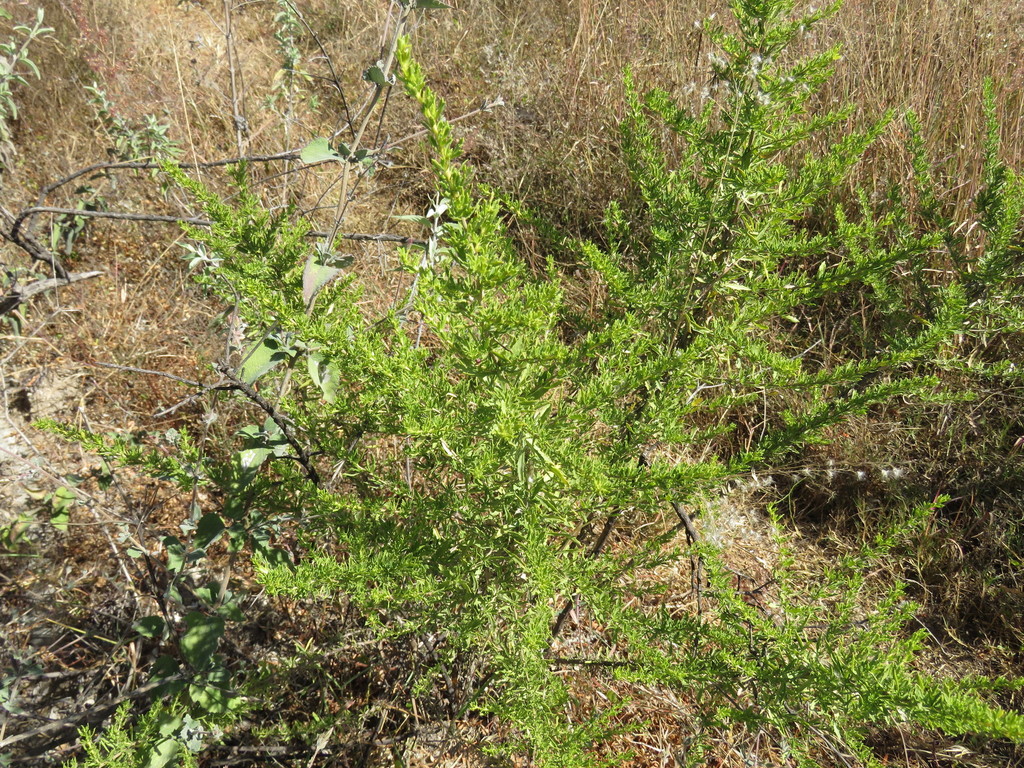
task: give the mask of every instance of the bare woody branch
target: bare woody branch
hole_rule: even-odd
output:
[[[90,279],[102,275],[103,271],[91,271],[80,273],[71,273],[64,277],[40,279],[20,287],[16,284],[8,289],[7,293],[0,298],[0,317],[13,311],[23,303],[38,294],[59,288],[84,280]]]

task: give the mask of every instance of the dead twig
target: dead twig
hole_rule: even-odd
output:
[[[18,743],[31,739],[35,742],[27,751],[28,755],[38,755],[76,739],[78,730],[83,725],[100,723],[115,711],[121,704],[147,696],[166,684],[186,677],[182,672],[172,676],[150,681],[139,688],[126,695],[95,705],[87,711],[49,722],[43,726],[8,737],[0,741],[0,750],[6,750]]]
[[[98,211],[43,206],[38,206],[22,210],[14,220],[12,234],[17,236],[27,219],[41,213],[45,213],[80,216],[86,218],[94,218],[129,221],[187,224],[199,227],[209,227],[214,223],[210,220],[194,217],[124,212]],[[375,234],[363,233],[339,233],[334,237],[354,241],[392,242],[404,245],[426,245],[427,241],[396,234],[384,233]],[[306,233],[306,237],[317,238],[330,237],[330,232],[311,231]],[[20,245],[14,238],[10,239]]]
[[[68,274],[59,259],[28,232],[24,234],[18,234],[19,220],[5,207],[0,206],[0,217],[7,226],[6,231],[0,228],[0,237],[9,241],[23,250],[34,260],[40,261],[48,265],[52,274],[57,278],[68,279]]]
[[[0,300],[0,316],[10,313],[35,295],[66,286],[84,280],[90,279],[102,275],[103,271],[91,271],[80,273],[71,273],[63,277],[40,279],[20,287],[15,284]]]
[[[698,615],[702,614],[702,584],[704,577],[705,565],[704,556],[698,552],[696,557],[691,556],[691,566],[694,589],[697,599],[697,607]],[[692,547],[700,541],[700,537],[691,518],[683,505],[673,500],[671,505],[686,532],[688,541]]]
[[[340,78],[335,69],[333,61],[315,30],[309,24],[303,15],[291,0],[286,0],[287,4],[295,14],[307,32],[316,44],[319,49],[330,72],[331,78],[321,78],[331,83],[339,95],[346,125],[353,136],[355,131],[346,96]],[[335,137],[342,131],[335,131]]]
[[[175,381],[191,387],[200,388],[204,390],[225,389],[229,389],[232,387],[226,386],[209,385],[199,382],[190,380],[168,373],[160,371],[97,361],[92,361],[91,364],[95,366],[113,369],[127,372],[150,375],[155,375]]]
[[[309,481],[319,487],[321,482],[318,472],[312,463],[310,455],[298,440],[291,426],[285,417],[269,402],[250,385],[238,378],[228,366],[221,363],[216,365],[216,369],[228,380],[228,385],[217,385],[210,389],[231,389],[239,391],[252,402],[265,411],[281,430],[285,438],[296,454],[296,459],[303,468]]]
[[[89,173],[117,170],[156,170],[162,167],[161,163],[153,161],[119,161],[98,163],[87,166],[55,181],[41,189],[36,200],[37,206],[41,206],[49,195],[57,189]],[[300,157],[300,150],[287,150],[283,152],[270,155],[244,155],[212,161],[189,163],[176,162],[177,167],[184,169],[192,169],[222,167],[247,162],[251,163],[295,160]]]
[[[308,479],[315,485],[319,486],[321,482],[318,472],[312,463],[310,454],[301,444],[286,417],[282,414],[250,385],[238,378],[229,366],[219,362],[215,367],[225,379],[213,385],[190,380],[160,371],[93,361],[92,365],[135,373],[161,376],[189,386],[211,392],[218,391],[239,391],[248,399],[266,412],[281,430],[286,440],[295,452],[295,458],[303,468]]]
[[[248,122],[245,116],[244,97],[244,90],[240,81],[241,75],[237,67],[234,41],[232,11],[232,5],[231,0],[223,0],[225,30],[224,31],[225,43],[230,81],[232,116],[236,139],[236,145],[239,155],[243,154],[245,143],[245,136],[248,132]]]
[[[600,556],[621,514],[619,511],[615,511],[608,517],[602,530],[587,556],[593,558]],[[553,642],[560,634],[572,610],[576,605],[579,599],[579,595],[574,595],[563,608],[552,627],[549,642]]]

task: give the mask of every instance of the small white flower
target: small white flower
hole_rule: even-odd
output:
[[[724,68],[728,65],[726,59],[713,52],[708,52],[707,56],[711,64],[716,67],[720,68]]]

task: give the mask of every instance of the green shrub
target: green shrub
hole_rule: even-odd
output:
[[[304,597],[346,595],[380,636],[430,635],[446,659],[473,657],[484,670],[460,706],[506,718],[517,735],[511,744],[548,766],[576,766],[598,761],[596,746],[616,729],[615,711],[570,714],[570,685],[554,668],[554,636],[566,629],[563,610],[573,600],[605,631],[598,659],[623,680],[676,689],[689,700],[695,737],[725,726],[767,733],[808,765],[820,750],[872,760],[863,738],[870,727],[907,723],[951,733],[1024,740],[1024,717],[989,706],[975,691],[982,683],[939,682],[913,670],[921,638],[905,629],[914,611],[897,583],[872,602],[865,597],[865,568],[912,532],[931,506],[824,576],[816,592],[800,592],[791,559],[779,567],[780,604],[769,612],[742,599],[716,549],[703,541],[687,549],[679,540],[689,521],[682,504],[698,502],[733,476],[772,465],[845,419],[898,397],[938,398],[936,371],[957,356],[952,340],[1004,309],[996,268],[964,269],[960,278],[916,287],[905,279],[949,234],[906,227],[900,209],[876,214],[867,200],[855,211],[825,204],[886,123],[812,153],[810,140],[848,114],[808,115],[810,98],[830,74],[837,50],[787,64],[786,46],[835,7],[794,19],[788,0],[733,0],[735,32],[706,26],[720,49],[706,106],[697,116],[680,109],[663,90],[632,97],[623,128],[625,156],[641,202],[607,211],[607,244],[565,242],[600,281],[607,296],[600,308],[581,316],[566,298],[566,284],[553,257],[538,274],[525,267],[505,233],[497,197],[473,182],[449,123],[403,38],[396,50],[406,93],[420,105],[432,150],[437,199],[421,222],[430,232],[424,246],[402,253],[408,293],[392,313],[364,316],[359,282],[323,249],[309,253],[304,226],[270,215],[243,185],[232,208],[178,170],[171,173],[202,202],[213,228],[189,231],[213,256],[208,281],[262,335],[236,375],[237,391],[272,417],[244,431],[245,444],[229,462],[145,457],[111,445],[101,451],[183,482],[217,485],[227,494],[220,529],[251,531],[272,518],[300,519],[305,556],[296,566],[254,534],[259,578],[271,593]],[[828,358],[808,354],[802,317],[852,296],[870,307],[861,337]],[[645,573],[688,556],[699,558],[702,611],[681,615],[663,606]],[[1020,192],[1008,171],[991,172],[986,205],[998,235],[976,265],[995,264],[1019,230]],[[756,402],[768,411],[763,426],[735,440],[735,418]]]
[[[208,735],[207,729],[187,715],[172,715],[168,708],[158,704],[152,708],[133,725],[130,724],[130,706],[127,702],[120,706],[102,735],[98,735],[90,728],[81,729],[82,744],[85,755],[84,761],[77,761],[72,765],[82,768],[162,768],[167,765],[180,765],[184,768],[192,768],[197,765],[195,754],[201,749],[204,738]]]

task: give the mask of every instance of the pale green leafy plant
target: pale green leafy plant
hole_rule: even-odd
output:
[[[195,768],[198,764],[196,756],[211,733],[207,727],[187,716],[171,714],[171,708],[158,704],[132,723],[130,704],[124,703],[117,711],[101,735],[88,727],[81,730],[82,747],[85,754],[83,759],[67,764],[76,768],[164,768],[169,765],[184,768]]]
[[[11,128],[11,122],[17,119],[19,114],[14,89],[20,85],[28,85],[28,75],[40,78],[40,70],[30,56],[29,49],[33,43],[53,32],[52,28],[44,26],[44,9],[40,7],[37,10],[35,22],[31,25],[19,24],[13,27],[14,37],[0,43],[0,147],[6,155],[13,150]],[[12,19],[11,12],[0,8],[0,19]]]
[[[229,461],[131,451],[79,433],[89,448],[180,482],[221,488],[226,521],[300,520],[303,556],[299,564],[254,539],[258,576],[269,592],[305,598],[345,596],[380,638],[429,637],[441,662],[471,659],[480,673],[458,688],[439,671],[410,683],[410,696],[443,690],[458,712],[500,715],[512,728],[505,751],[520,750],[541,766],[580,766],[604,762],[618,709],[582,712],[572,707],[571,685],[597,685],[592,668],[611,670],[635,691],[671,688],[689,708],[680,714],[695,765],[722,731],[767,738],[805,766],[824,755],[870,764],[869,729],[899,725],[1024,742],[1024,716],[990,705],[983,694],[1016,682],[936,680],[913,667],[924,638],[909,629],[915,610],[899,580],[867,599],[865,571],[922,526],[936,505],[922,505],[806,589],[780,534],[777,607],[769,611],[738,593],[720,553],[705,541],[687,546],[685,505],[698,506],[732,477],[782,461],[848,418],[900,398],[940,398],[936,371],[958,356],[954,339],[1002,310],[989,273],[927,286],[924,312],[902,269],[929,255],[948,232],[901,226],[898,211],[876,213],[868,202],[852,210],[828,202],[886,123],[813,151],[811,139],[847,114],[809,115],[810,97],[830,73],[838,51],[789,61],[786,48],[836,7],[794,18],[790,0],[732,0],[737,32],[705,26],[722,53],[713,63],[715,89],[695,116],[658,90],[641,96],[632,83],[622,145],[638,198],[608,208],[605,242],[559,242],[601,285],[608,298],[587,314],[570,305],[566,280],[553,256],[536,272],[528,268],[505,231],[498,195],[474,182],[444,109],[403,37],[395,49],[404,91],[419,105],[431,150],[436,202],[421,222],[430,240],[400,254],[408,291],[389,312],[367,315],[357,273],[306,242],[309,225],[270,214],[236,173],[239,190],[231,205],[177,168],[167,171],[201,203],[213,226],[188,231],[211,255],[202,282],[237,308],[247,326],[262,335],[237,373],[245,399],[275,413],[262,429],[248,429]],[[848,296],[866,306],[864,334],[824,358],[810,355],[805,318]],[[671,611],[650,578],[654,566],[682,566],[690,555],[701,562],[701,612]],[[580,659],[560,657],[558,639],[573,631],[572,605],[602,630]],[[999,231],[1017,231],[1007,173],[990,175],[988,188]],[[359,161],[322,139],[307,148],[305,160]],[[753,402],[765,413],[757,429],[735,436]]]
[[[108,138],[113,142],[112,153],[118,160],[129,161],[175,159],[181,152],[181,148],[169,135],[170,125],[160,121],[153,113],[144,115],[141,122],[133,122],[120,113],[103,88],[95,83],[84,88],[89,95],[89,103]]]

